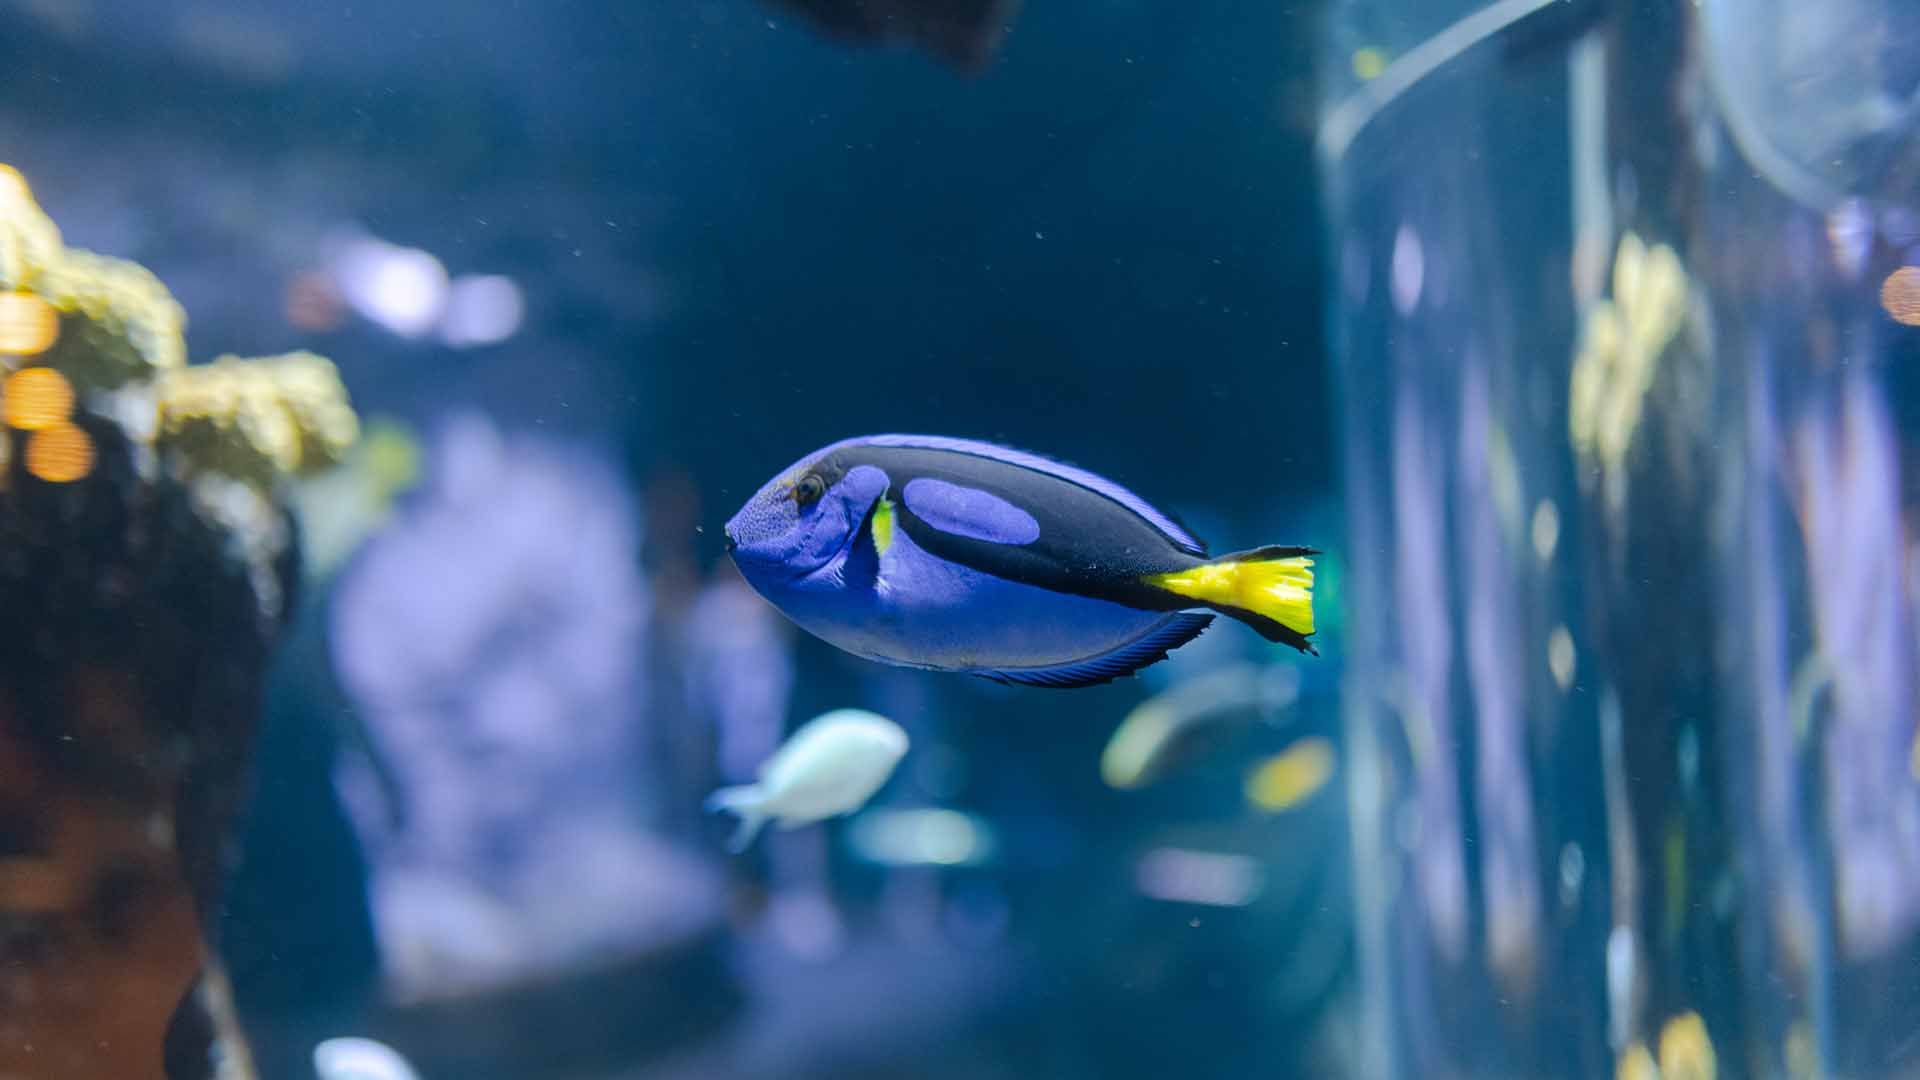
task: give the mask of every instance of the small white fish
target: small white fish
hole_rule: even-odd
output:
[[[857,810],[884,784],[908,749],[908,735],[890,720],[865,710],[841,709],[826,713],[801,726],[760,768],[757,783],[718,789],[705,801],[708,811],[726,811],[738,815],[741,820],[729,845],[734,852],[745,851],[767,820],[775,821],[780,829],[791,829]]]
[[[361,1037],[339,1037],[325,1040],[316,1046],[313,1052],[313,1063],[320,1080],[419,1080],[419,1075],[401,1055],[381,1042]]]

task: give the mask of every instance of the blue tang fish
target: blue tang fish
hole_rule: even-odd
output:
[[[1312,653],[1312,548],[1272,546],[1216,557],[1174,520],[1113,481],[1040,456],[979,441],[931,436],[881,435],[843,440],[811,454],[772,479],[725,526],[728,550],[748,583],[799,626],[843,650],[874,661],[908,667],[969,673],[999,681],[1060,688],[1103,683],[1151,664],[1201,633],[1219,612],[1246,623],[1267,638]]]

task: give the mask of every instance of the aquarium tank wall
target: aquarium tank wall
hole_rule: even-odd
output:
[[[1920,23],[1903,0],[1340,0],[1047,6],[1010,0],[725,0],[673,5],[0,0],[0,615],[0,1080],[887,1080],[1920,1077],[1920,566],[1913,537],[1920,350]]]
[[[1899,1076],[1915,1071],[1916,790],[1911,452],[1914,225],[1920,191],[1920,37],[1896,4],[1475,5],[1335,4],[1321,53],[1329,88],[1318,136],[1337,266],[1330,300],[1345,412],[1353,648],[1343,706],[1350,743],[1359,936],[1372,1075]]]

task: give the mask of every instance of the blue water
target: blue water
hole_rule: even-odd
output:
[[[432,1079],[1469,1076],[1916,1076],[1914,943],[1920,934],[1912,459],[1920,272],[1915,39],[1889,1],[1849,0],[1807,15],[1780,3],[1047,4],[740,0],[684,5],[150,4],[133,11],[43,0],[0,5],[0,161],[18,169],[68,244],[144,264],[185,307],[190,360],[312,349],[335,363],[362,428],[343,466],[274,488],[303,558],[289,603],[260,625],[270,649],[251,743],[230,731],[180,806],[240,793],[219,834],[180,837],[209,944],[260,1077],[312,1078],[324,1039],[376,1038]],[[1317,546],[1317,656],[1301,656],[1225,620],[1136,679],[1063,692],[873,665],[799,632],[744,585],[719,528],[778,469],[833,440],[882,431],[986,439],[1067,460],[1128,485],[1222,552],[1275,543]],[[898,721],[913,745],[888,784],[853,816],[780,831],[735,856],[707,794],[746,781],[803,721],[850,706]],[[0,958],[43,964],[27,900],[0,888]],[[0,859],[44,857],[30,827],[54,801],[0,802]],[[58,520],[112,546],[113,524],[0,496],[0,522]],[[1115,731],[1143,731],[1174,717],[1144,772],[1117,774]],[[0,1018],[0,1074],[32,1041],[77,1037]],[[186,1031],[165,1076],[207,1076],[204,1032]],[[172,1014],[180,978],[133,990],[128,1009]],[[0,751],[47,734],[0,711]],[[82,560],[70,580],[141,590]],[[122,425],[108,397],[82,395],[82,412]],[[8,694],[55,683],[23,666]],[[105,961],[92,996],[134,970]]]

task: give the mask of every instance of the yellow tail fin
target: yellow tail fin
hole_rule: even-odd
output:
[[[1267,547],[1228,555],[1189,569],[1146,577],[1147,583],[1241,619],[1270,639],[1290,644],[1305,651],[1314,651],[1304,640],[1315,632],[1312,602],[1314,549],[1294,547]]]

